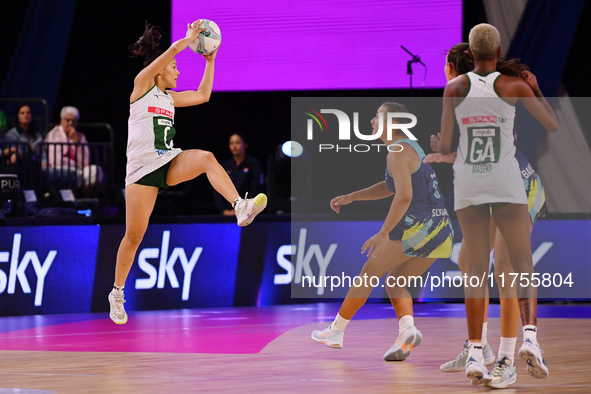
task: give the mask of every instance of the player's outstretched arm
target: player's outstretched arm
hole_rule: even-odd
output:
[[[330,203],[330,207],[337,213],[341,212],[340,211],[340,206],[347,205],[355,201],[359,201],[374,200],[385,198],[391,196],[393,193],[389,191],[384,180],[367,188],[344,195],[338,196],[332,199]]]
[[[385,181],[381,181],[367,188],[351,193],[354,201],[375,200],[385,198],[390,196],[393,194],[387,187]]]
[[[213,84],[215,59],[219,48],[209,55],[203,55],[206,61],[206,65],[201,82],[197,91],[185,91],[179,92],[169,91],[175,102],[175,107],[184,107],[202,104],[209,101],[211,95]]]
[[[176,55],[188,47],[190,43],[197,39],[200,32],[205,31],[202,27],[204,23],[203,19],[196,22],[197,23],[188,24],[188,31],[186,37],[176,41],[163,53],[139,73],[134,80],[134,92],[132,93],[132,97],[143,94],[154,85],[154,78],[173,60]]]

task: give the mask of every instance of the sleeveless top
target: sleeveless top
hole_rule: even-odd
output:
[[[156,170],[169,162],[183,150],[174,147],[172,139],[176,133],[174,126],[174,115],[175,111],[173,98],[166,92],[162,92],[155,84],[150,90],[137,100],[130,104],[130,115],[128,123],[127,166],[126,186],[136,182],[146,175]]]
[[[422,161],[425,156],[424,152],[415,140],[406,139],[397,140],[396,143],[405,143],[411,146],[415,151],[419,157],[420,165],[411,175],[413,195],[410,205],[407,211],[407,215],[412,215],[417,218],[421,218],[429,215],[440,216],[447,215],[443,196],[438,187],[438,179],[431,165]],[[385,179],[386,185],[389,190],[394,193],[396,192],[393,178],[386,166]]]
[[[526,204],[527,200],[515,152],[513,128],[515,116],[515,107],[498,95],[495,88],[495,82],[501,74],[495,71],[483,76],[474,72],[465,73],[469,80],[469,90],[466,98],[454,109],[460,132],[460,138],[456,159],[453,166],[454,172],[454,192],[455,196],[454,207],[455,211],[469,206],[490,203],[511,203]]]

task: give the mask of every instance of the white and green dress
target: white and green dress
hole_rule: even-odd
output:
[[[132,184],[168,163],[183,150],[174,147],[172,140],[176,133],[174,126],[174,116],[175,110],[173,97],[166,92],[162,92],[155,84],[150,90],[137,100],[130,104],[130,116],[128,122],[128,134],[127,155],[126,186]]]
[[[495,84],[500,73],[495,71],[483,76],[472,71],[466,74],[471,85],[465,99],[454,109],[460,132],[460,139],[456,158],[453,166],[454,174],[454,192],[455,196],[454,207],[456,211],[467,207],[490,203],[503,203],[528,204],[518,162],[515,156],[514,132],[515,107],[497,94]]]

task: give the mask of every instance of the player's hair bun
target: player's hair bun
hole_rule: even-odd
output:
[[[145,31],[138,41],[130,46],[129,50],[132,57],[145,57],[144,68],[159,56],[162,52],[160,49],[160,41],[162,37],[161,28],[157,26],[150,26],[146,21]]]

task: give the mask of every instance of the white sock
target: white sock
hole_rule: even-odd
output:
[[[476,360],[479,361],[483,361],[483,350],[482,352],[483,347],[481,342],[475,342],[469,341],[469,352],[468,357],[472,357]]]
[[[124,286],[118,286],[114,284],[112,292],[115,295],[119,296],[123,295],[124,290]]]
[[[399,333],[401,333],[409,327],[414,325],[414,320],[413,316],[409,315],[405,315],[399,319]]]
[[[331,331],[344,331],[347,325],[350,321],[350,320],[345,319],[338,314],[337,314],[334,321],[333,322],[330,327]]]
[[[537,344],[537,327],[533,325],[524,325],[523,328],[523,339],[525,342],[528,338],[534,345]]]
[[[483,323],[482,332],[482,336],[481,341],[483,350],[487,343],[487,322],[485,322]]]
[[[503,357],[507,357],[513,365],[514,361],[515,348],[517,339],[516,337],[513,338],[501,337],[498,355],[498,359],[502,359]]]

